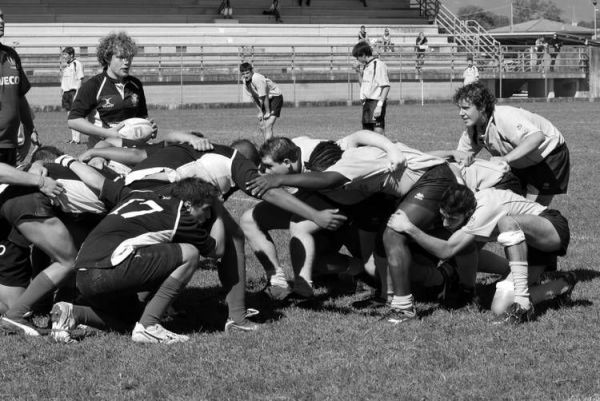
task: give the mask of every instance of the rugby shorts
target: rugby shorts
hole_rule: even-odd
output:
[[[270,107],[271,115],[275,116],[279,118],[283,105],[283,96],[281,95],[279,96],[275,96],[271,98],[269,98],[269,105]],[[263,109],[263,114],[264,112],[264,107]]]
[[[12,287],[21,287],[25,288],[29,285],[32,275],[32,269],[29,257],[30,255],[30,251],[29,247],[23,247],[15,244],[11,241],[7,240],[0,240],[0,285]]]
[[[363,129],[373,130],[374,128],[378,128],[385,129],[385,118],[387,106],[387,102],[384,102],[380,116],[374,119],[374,111],[377,105],[378,100],[371,99],[367,99],[363,102],[362,113],[362,125]]]
[[[429,168],[419,179],[411,189],[397,204],[396,210],[401,210],[405,212],[412,223],[424,231],[428,231],[438,229],[443,226],[441,216],[439,210],[442,196],[448,187],[456,183],[456,178],[448,165],[445,163]]]
[[[67,91],[64,91],[62,95],[62,99],[61,104],[63,109],[67,111],[70,111],[72,107],[74,97],[76,93],[75,89]]]
[[[543,195],[554,195],[567,193],[570,174],[570,158],[569,151],[565,143],[557,148],[538,164],[522,169],[512,169],[513,172],[519,179],[523,188],[530,186],[536,189],[538,194]]]

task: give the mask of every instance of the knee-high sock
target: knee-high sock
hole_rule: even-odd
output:
[[[26,313],[30,311],[34,304],[56,289],[56,285],[44,272],[40,272],[30,284],[22,295],[18,299],[11,309],[6,312],[6,317],[11,318],[22,318]]]
[[[154,296],[149,301],[139,321],[144,327],[147,327],[159,323],[167,309],[172,302],[179,293],[185,287],[186,283],[169,276],[159,288]]]

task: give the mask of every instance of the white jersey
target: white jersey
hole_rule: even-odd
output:
[[[336,172],[346,177],[350,181],[344,185],[346,190],[355,190],[370,194],[382,192],[398,197],[406,195],[418,180],[429,168],[446,163],[443,159],[430,155],[409,147],[401,143],[394,144],[406,156],[407,164],[405,169],[393,172],[389,172],[389,162],[386,152],[378,148],[367,146],[349,149],[344,152],[341,159],[326,170]]]
[[[254,72],[249,83],[243,82],[243,86],[245,93],[256,101],[261,97],[266,97],[271,98],[275,96],[281,96],[282,93],[277,85],[272,81],[268,78],[261,74]]]
[[[380,100],[383,87],[390,87],[387,67],[385,63],[378,59],[374,58],[368,62],[365,66],[362,74],[362,78],[360,90],[360,99],[363,100],[369,99]]]
[[[458,144],[457,150],[477,153],[483,148],[487,149],[492,156],[503,156],[511,152],[531,134],[541,132],[544,136],[544,141],[533,151],[521,159],[510,165],[516,168],[524,168],[538,164],[554,150],[565,142],[564,138],[558,129],[549,121],[543,117],[523,109],[510,106],[496,106],[494,112],[487,125],[485,133],[481,136],[476,135],[473,129],[469,129],[462,134]]]
[[[501,190],[490,188],[475,193],[477,204],[475,211],[465,226],[460,229],[467,233],[476,236],[476,240],[480,242],[487,242],[494,241],[498,233],[496,228],[498,222],[503,216],[518,215],[538,215],[548,208],[525,198],[508,190]]]
[[[478,68],[474,65],[470,67],[466,67],[464,71],[463,72],[463,84],[466,85],[476,82],[479,80],[479,75]]]
[[[493,187],[502,180],[505,174],[510,171],[510,167],[507,162],[485,160],[481,159],[475,159],[471,165],[467,166],[461,163],[449,163],[460,171],[460,177],[464,184],[465,185],[474,192]]]
[[[78,90],[81,85],[81,81],[84,76],[83,66],[80,61],[74,60],[70,63],[68,63],[62,71],[61,84],[61,90],[64,92],[72,90]]]

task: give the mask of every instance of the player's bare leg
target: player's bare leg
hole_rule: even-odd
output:
[[[303,221],[299,222],[294,222],[290,223],[290,233],[291,237],[290,244],[290,255],[295,276],[293,292],[304,297],[309,297],[314,296],[312,282],[312,273],[315,260],[316,248],[314,234],[321,229],[313,221]]]

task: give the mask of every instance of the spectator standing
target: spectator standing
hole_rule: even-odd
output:
[[[366,29],[367,28],[363,25],[362,24],[358,33],[358,42],[368,42],[368,35]]]
[[[15,166],[17,162],[26,156],[31,145],[31,135],[34,130],[33,117],[25,95],[30,90],[30,84],[25,73],[22,68],[20,58],[17,52],[11,47],[0,44],[0,78],[4,84],[0,93],[0,162]],[[18,137],[19,127],[22,122],[24,129],[24,139],[22,147],[18,145]],[[0,38],[4,36],[5,19],[2,10],[0,10]]]
[[[479,75],[478,68],[474,65],[473,60],[473,56],[469,55],[467,58],[467,66],[464,71],[463,74],[463,84],[466,85],[479,81]]]
[[[383,47],[384,52],[390,51],[394,52],[393,44],[391,40],[391,36],[389,30],[390,29],[386,27],[383,34],[381,39]]]
[[[424,60],[425,54],[428,48],[428,42],[426,37],[423,32],[419,32],[418,36],[416,39],[416,43],[415,47],[416,53],[416,68],[419,72],[424,64]]]
[[[541,36],[536,39],[535,45],[536,59],[536,66],[539,72],[540,70],[541,72],[544,55],[544,54],[546,50],[547,44],[545,41],[543,36]]]
[[[548,43],[551,60],[550,63],[550,71],[554,71],[554,67],[556,62],[557,57],[560,51],[562,46],[562,42],[558,37],[556,33],[555,33]]]
[[[231,19],[232,17],[232,10],[233,12],[231,5],[230,0],[222,0],[222,1],[217,11],[219,13],[218,14],[222,15],[225,19]]]
[[[82,63],[75,58],[75,52],[73,47],[67,46],[62,51],[62,58],[66,64],[61,71],[61,77],[62,107],[69,113],[73,104],[73,100],[77,91],[80,87],[84,76],[84,71]],[[72,128],[71,133],[71,139],[66,143],[73,143],[78,144],[81,142],[80,137],[80,133]]]
[[[362,114],[362,125],[363,129],[371,130],[381,134],[385,133],[385,118],[387,101],[387,97],[390,89],[390,85],[387,67],[385,63],[373,56],[371,46],[366,42],[359,42],[353,48],[352,55],[364,66],[361,74],[359,74],[361,84],[360,93],[360,98],[363,105]]]
[[[263,15],[272,15],[275,17],[275,21],[279,23],[283,23],[283,22],[280,15],[279,8],[279,0],[273,0],[271,5],[269,9],[264,11],[263,10]]]
[[[253,71],[253,66],[249,63],[245,62],[240,65],[240,69],[244,90],[252,99],[258,109],[258,115],[259,125],[263,132],[265,141],[269,139],[273,136],[273,127],[280,114],[283,104],[283,97],[281,92],[277,85],[267,77]]]

